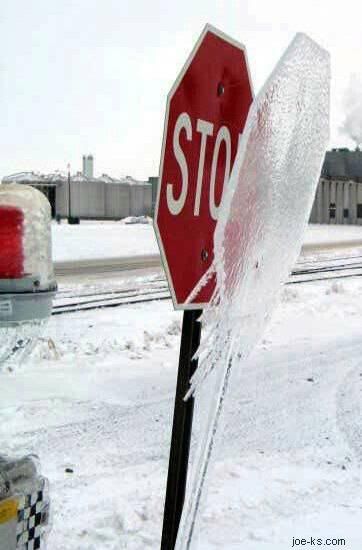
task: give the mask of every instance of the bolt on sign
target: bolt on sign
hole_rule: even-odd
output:
[[[253,99],[253,94],[246,53],[244,46],[207,24],[168,96],[160,168],[159,184],[155,212],[155,229],[173,300],[175,309],[192,309],[204,307],[210,300],[216,282],[211,278],[188,305],[184,302],[213,262],[213,237],[223,190],[228,181],[248,112]]]

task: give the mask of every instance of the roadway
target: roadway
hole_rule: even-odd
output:
[[[159,254],[144,255],[94,259],[76,260],[71,261],[55,262],[55,275],[57,279],[65,282],[71,278],[74,282],[74,277],[81,279],[85,278],[98,280],[103,276],[109,278],[141,275],[145,275],[162,270],[162,264]],[[302,246],[301,253],[302,256],[308,256],[317,253],[329,252],[336,250],[348,249],[362,247],[362,239],[351,239],[342,241],[324,242],[306,243]]]
[[[73,282],[81,282],[85,279],[89,282],[96,282],[105,278],[109,279],[116,278],[127,278],[135,276],[152,274],[162,269],[160,257],[157,253],[148,255],[131,256],[116,258],[89,259],[58,262],[54,263],[55,276],[58,282],[66,283]]]

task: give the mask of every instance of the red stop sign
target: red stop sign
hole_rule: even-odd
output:
[[[184,304],[187,298],[213,261],[213,236],[224,184],[227,184],[253,95],[245,48],[213,27],[207,25],[169,94],[167,102],[158,191],[155,212],[155,229],[175,308],[180,309],[202,307],[209,302],[216,282],[212,279],[202,288],[191,304]]]

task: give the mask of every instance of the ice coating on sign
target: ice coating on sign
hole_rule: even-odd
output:
[[[51,215],[49,202],[43,194],[34,188],[29,186],[13,183],[0,185],[0,206],[17,208],[23,214],[23,244],[23,272],[20,276],[38,276],[40,283],[39,288],[46,289],[53,283],[54,279],[51,251]]]
[[[209,335],[201,348],[208,358],[201,362],[193,380],[193,389],[221,356],[225,356],[231,345],[232,357],[236,353],[244,356],[260,335],[278,298],[279,291],[298,256],[320,173],[329,134],[329,55],[305,35],[298,33],[251,107],[240,148],[230,180],[226,187],[214,238],[214,267],[217,277],[217,287],[210,306],[204,312],[203,321]]]
[[[221,415],[229,378],[233,368],[240,369],[243,361],[259,339],[278,300],[281,288],[299,254],[304,230],[307,224],[329,136],[329,105],[330,65],[329,54],[304,34],[297,34],[259,93],[250,110],[230,180],[225,189],[214,237],[214,268],[217,278],[217,285],[211,304],[204,312],[202,321],[207,333],[200,348],[200,364],[192,380],[192,393],[202,389],[202,382],[210,371],[214,369],[215,391],[209,401],[209,410],[204,413],[203,440],[199,442],[176,546],[177,550],[190,549],[193,542],[194,527],[202,497],[215,435]]]

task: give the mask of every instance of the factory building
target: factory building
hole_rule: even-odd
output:
[[[153,199],[153,190],[154,184],[151,177],[149,182],[138,181],[129,176],[118,179],[104,174],[100,177],[94,177],[94,160],[92,155],[83,155],[83,170],[74,175],[58,172],[46,175],[32,172],[19,173],[3,178],[2,183],[7,184],[13,182],[30,185],[42,191],[47,197],[51,205],[53,218],[67,218],[76,222],[82,219],[117,220],[130,216],[148,216],[152,215]]]
[[[2,184],[14,182],[26,184],[36,187],[46,195],[51,205],[53,218],[67,218],[71,221],[77,221],[81,219],[117,220],[130,216],[153,216],[158,182],[158,177],[150,177],[147,182],[136,180],[129,176],[117,179],[104,174],[100,177],[94,177],[94,159],[92,155],[82,155],[82,171],[73,175],[57,172],[46,175],[30,172],[19,173],[3,178]],[[322,168],[321,175],[311,213],[310,222],[325,224],[351,224],[362,225],[362,151],[357,148],[353,151],[345,148],[327,150]]]
[[[358,148],[354,151],[344,148],[338,148],[327,152],[325,158],[311,214],[310,220],[312,223],[333,224],[349,224],[362,225],[362,152]]]

